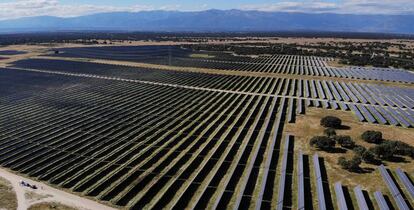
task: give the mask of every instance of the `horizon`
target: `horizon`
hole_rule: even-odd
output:
[[[195,12],[211,10],[237,10],[248,11],[279,12],[321,14],[379,15],[410,15],[414,14],[414,2],[407,0],[386,1],[372,0],[364,0],[360,1],[350,0],[322,0],[318,1],[300,0],[274,1],[270,2],[262,0],[257,1],[247,0],[235,0],[223,2],[219,1],[199,1],[196,3],[187,0],[181,1],[176,0],[168,1],[158,0],[154,1],[142,0],[144,1],[124,0],[115,2],[106,0],[101,1],[93,0],[78,0],[74,1],[62,0],[19,0],[15,1],[5,0],[0,0],[0,20],[9,20],[27,17],[50,16],[57,17],[76,17],[101,13],[126,12],[157,11],[166,11]]]

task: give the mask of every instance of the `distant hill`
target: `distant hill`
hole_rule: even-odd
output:
[[[414,15],[354,15],[332,14],[316,14],[273,12],[247,11],[235,10],[209,10],[197,12],[161,11],[149,11],[133,13],[125,12],[109,13],[105,13],[69,18],[64,18],[45,16],[24,18],[0,21],[0,30],[14,31],[25,30],[37,31],[64,30],[116,30],[139,31],[167,31],[174,32],[179,31],[208,32],[227,31],[240,31],[244,32],[253,31],[333,31],[389,33],[395,33],[414,34]]]

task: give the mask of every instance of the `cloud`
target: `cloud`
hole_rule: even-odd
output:
[[[414,0],[343,0],[339,2],[309,1],[305,1],[301,2],[295,1],[284,1],[275,3],[267,4],[252,4],[242,5],[239,9],[248,10],[273,11],[294,12],[319,13],[328,13],[351,14],[414,14]]]
[[[0,3],[0,19],[11,19],[23,17],[38,16],[42,16],[49,15],[47,16],[70,17],[105,12],[119,12],[121,11],[132,12],[153,10],[161,8],[155,8],[151,6],[145,5],[134,5],[126,7],[104,6],[88,4],[74,5],[60,4],[58,0],[16,0],[16,1],[4,3]],[[177,7],[175,4],[174,7],[165,6],[164,10],[170,10]]]
[[[414,14],[414,0],[343,0],[336,2],[320,0],[282,0],[276,3],[264,4],[251,4],[238,6],[238,9],[249,10],[272,11],[296,12],[317,13],[329,13],[352,14]],[[63,4],[56,0],[15,0],[4,3],[0,3],[0,20],[34,16],[46,16],[44,15],[63,17],[71,17],[104,12],[133,12],[155,10],[179,10],[185,7],[181,5],[165,5],[161,7],[156,7],[149,5],[142,5],[138,4],[130,6],[119,6],[84,4],[77,5],[73,4]],[[211,5],[203,4],[193,10],[203,10],[211,7]]]

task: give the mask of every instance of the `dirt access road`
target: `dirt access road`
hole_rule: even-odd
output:
[[[56,189],[45,184],[22,177],[12,173],[0,167],[0,177],[1,177],[7,180],[11,183],[16,194],[17,200],[18,205],[17,210],[27,210],[29,206],[39,203],[48,202],[55,202],[59,203],[82,210],[115,210],[115,208],[110,207],[88,199],[84,198]],[[35,185],[39,188],[35,190],[20,185],[19,181],[24,181],[33,185]]]

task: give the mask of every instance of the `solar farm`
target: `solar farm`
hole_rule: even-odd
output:
[[[111,46],[102,47],[60,48],[35,57],[18,60],[0,68],[0,165],[22,175],[117,208],[138,209],[412,209],[414,204],[414,169],[394,164],[376,166],[373,172],[380,180],[378,189],[366,188],[363,182],[344,185],[340,180],[332,180],[330,174],[336,172],[325,162],[324,153],[300,147],[304,140],[285,130],[288,126],[293,127],[310,112],[339,112],[350,115],[359,125],[402,130],[412,134],[414,130],[414,73],[400,69],[363,67],[333,67],[328,64],[333,58],[291,55],[238,56],[230,53],[194,52],[182,46]],[[411,159],[406,159],[406,165],[414,164]],[[206,57],[192,56],[205,53]]]

